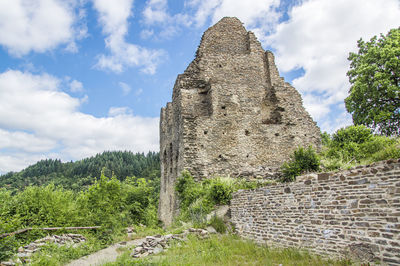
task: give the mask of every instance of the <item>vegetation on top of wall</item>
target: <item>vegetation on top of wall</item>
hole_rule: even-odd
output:
[[[320,158],[312,147],[311,145],[306,149],[300,147],[294,151],[289,162],[284,162],[281,168],[282,172],[282,177],[281,181],[286,182],[290,182],[295,180],[295,177],[300,175],[306,172],[318,171],[320,168]]]
[[[42,160],[30,166],[19,172],[11,172],[0,176],[0,187],[5,187],[12,190],[21,190],[26,187],[34,185],[41,186],[53,183],[57,186],[61,185],[66,189],[78,191],[86,188],[92,184],[101,174],[102,170],[106,176],[115,176],[118,180],[122,181],[129,176],[133,176],[150,180],[154,180],[160,176],[160,164],[159,153],[151,152],[146,154],[140,153],[134,153],[127,151],[106,151],[95,156],[74,162],[69,162],[63,163],[59,160],[50,159]]]
[[[372,130],[363,125],[349,126],[338,130],[331,135],[325,132],[321,134],[322,142],[323,146],[321,151],[318,155],[310,146],[306,149],[299,147],[291,157],[290,161],[283,164],[281,168],[283,176],[282,181],[286,182],[295,180],[295,177],[307,172],[314,171],[330,171],[349,168],[357,165],[368,164],[382,160],[395,159],[400,158],[400,138],[390,137],[373,134]]]
[[[324,144],[321,154],[322,169],[326,171],[349,168],[358,165],[365,164],[369,164],[373,162],[384,160],[400,158],[400,138],[389,137],[373,134],[372,130],[362,125],[356,126],[349,126],[345,128],[341,128],[331,135],[325,133]]]

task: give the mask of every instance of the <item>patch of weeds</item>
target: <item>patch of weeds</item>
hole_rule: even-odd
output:
[[[227,228],[223,220],[223,219],[220,218],[214,215],[211,219],[209,223],[218,233],[224,234],[227,230]]]
[[[137,239],[145,237],[150,235],[165,234],[166,231],[163,229],[159,227],[150,227],[142,226],[135,229],[137,230],[136,234],[133,234],[131,238],[134,240],[135,239]]]
[[[105,247],[99,241],[92,237],[89,237],[86,242],[84,242],[75,247],[70,245],[59,246],[53,243],[48,244],[42,247],[40,251],[36,253],[31,257],[32,261],[31,265],[35,265],[39,266],[44,265],[62,265],[70,261],[92,253]]]
[[[313,265],[317,266],[322,265],[350,265],[351,261],[347,260],[337,261],[324,259],[320,256],[314,255],[302,250],[292,248],[286,249],[265,247],[248,240],[244,240],[234,235],[214,235],[209,238],[202,240],[189,234],[188,241],[184,242],[173,242],[170,248],[161,256],[151,256],[141,259],[134,259],[126,254],[120,256],[116,262],[107,265],[109,266],[114,265],[280,265]]]

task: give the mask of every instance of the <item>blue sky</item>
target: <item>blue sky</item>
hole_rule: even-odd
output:
[[[398,0],[310,0],[306,1],[264,0],[145,0],[0,0],[0,173],[19,170],[43,158],[60,158],[65,161],[76,160],[107,150],[129,150],[136,152],[158,151],[158,128],[160,108],[171,100],[172,88],[177,75],[183,72],[194,56],[202,34],[206,29],[225,16],[237,16],[247,28],[255,33],[265,49],[274,51],[280,74],[298,89],[303,97],[304,105],[323,131],[332,132],[343,126],[351,124],[351,117],[345,112],[343,100],[347,95],[349,86],[346,75],[348,68],[347,56],[349,52],[356,50],[356,42],[361,36],[364,40],[399,26],[400,5]]]

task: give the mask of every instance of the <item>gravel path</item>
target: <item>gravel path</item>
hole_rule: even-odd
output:
[[[128,247],[134,245],[136,246],[139,245],[147,239],[145,238],[140,238],[142,239],[138,239],[125,242],[121,242],[113,245],[89,255],[83,257],[77,260],[75,260],[66,265],[67,266],[87,266],[85,265],[96,266],[101,265],[108,262],[112,262],[116,260],[118,258],[117,257],[122,253],[117,251],[118,248],[124,247]],[[121,244],[124,243],[126,244]]]

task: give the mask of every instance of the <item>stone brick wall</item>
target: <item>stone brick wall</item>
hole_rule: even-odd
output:
[[[365,166],[356,167],[346,171],[305,175],[298,178],[296,182],[285,184],[280,184],[254,190],[242,190],[235,193],[231,202],[231,209],[232,221],[241,236],[252,239],[258,242],[287,247],[295,246],[310,249],[315,253],[326,254],[332,254],[338,257],[348,256],[368,261],[380,260],[386,263],[400,264],[400,160],[389,160]]]

